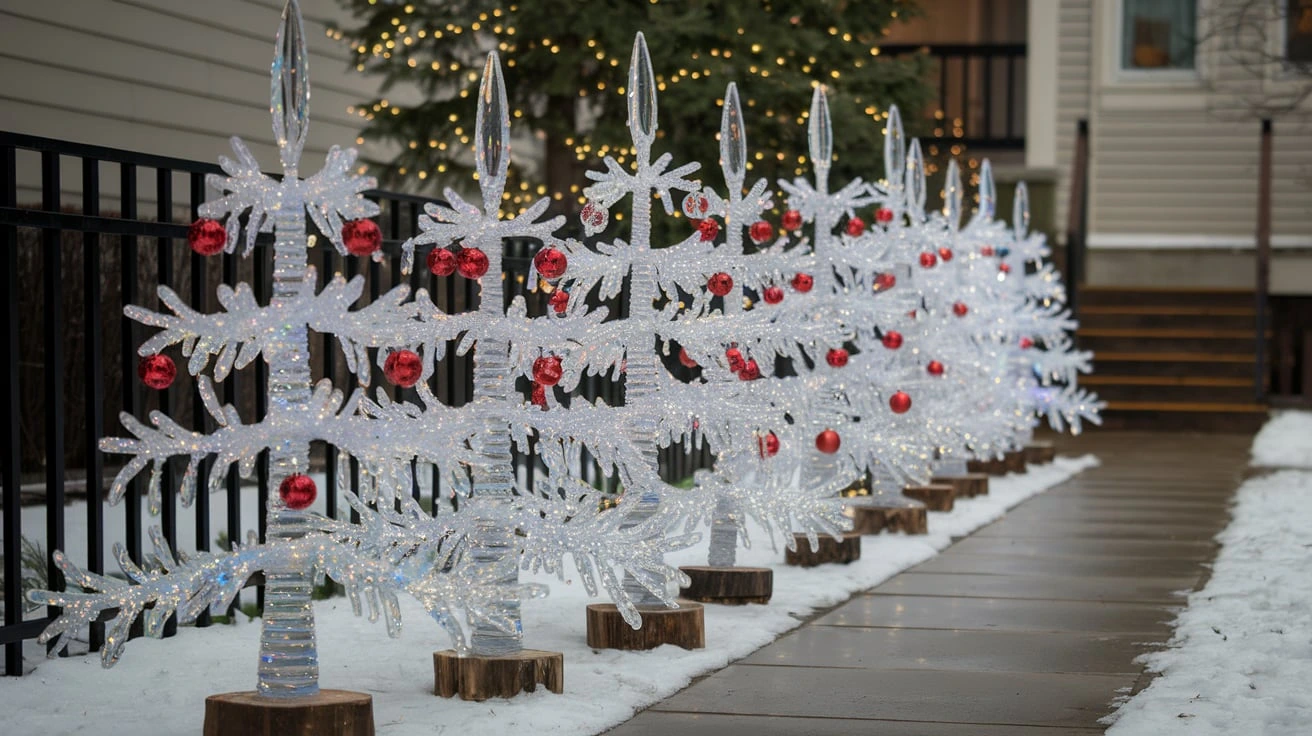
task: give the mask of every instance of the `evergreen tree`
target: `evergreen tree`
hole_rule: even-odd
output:
[[[685,159],[711,161],[717,157],[717,121],[704,112],[719,105],[726,82],[738,81],[759,148],[747,165],[750,175],[773,181],[803,173],[796,152],[805,150],[805,123],[814,84],[828,85],[834,126],[842,130],[846,147],[835,156],[834,174],[844,180],[880,168],[883,120],[892,103],[911,110],[922,109],[929,98],[925,56],[893,58],[880,54],[879,41],[887,27],[917,10],[912,0],[767,0],[762,3],[728,3],[705,0],[621,0],[602,4],[577,1],[503,3],[496,0],[342,0],[358,23],[332,33],[351,41],[358,70],[382,77],[381,96],[352,110],[367,120],[362,137],[400,150],[391,162],[374,162],[385,184],[424,188],[460,180],[472,170],[473,131],[465,124],[466,99],[477,94],[481,61],[488,48],[498,48],[506,59],[506,82],[516,135],[531,134],[545,143],[543,167],[513,162],[506,199],[513,211],[547,194],[558,211],[575,211],[582,204],[581,173],[607,154],[623,164],[633,156],[630,134],[623,121],[630,45],[635,31],[643,31],[649,40],[656,77],[666,112],[655,153],[677,146]],[[396,104],[386,96],[397,87],[417,87],[424,101],[413,108]]]

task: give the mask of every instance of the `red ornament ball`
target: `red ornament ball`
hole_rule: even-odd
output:
[[[758,438],[758,445],[761,457],[773,457],[779,452],[780,446],[780,442],[777,436],[772,432],[770,432],[763,437]]]
[[[445,248],[435,248],[428,253],[426,259],[427,267],[432,274],[441,277],[446,277],[452,275],[457,270],[457,256],[449,250]]]
[[[486,274],[489,268],[489,261],[487,256],[480,248],[470,247],[461,250],[457,257],[457,269],[461,276],[471,279],[477,279]]]
[[[846,366],[849,359],[849,355],[848,351],[842,348],[834,348],[827,351],[826,360],[830,367],[839,368]]]
[[[743,367],[738,373],[740,380],[747,381],[755,380],[761,378],[761,372],[758,364],[755,359],[748,359],[745,363]]]
[[[814,283],[814,279],[810,275],[803,273],[797,273],[790,282],[793,289],[800,293],[806,293],[812,290]]]
[[[771,286],[764,289],[762,296],[764,301],[768,304],[774,305],[783,301],[785,295],[783,289],[777,286]]]
[[[901,333],[897,331],[887,331],[883,336],[881,340],[884,347],[893,350],[899,349],[903,343],[903,337]]]
[[[558,249],[549,247],[538,252],[534,257],[534,263],[539,275],[546,279],[551,280],[557,279],[564,274],[567,268],[568,260],[566,255]]]
[[[954,314],[959,317],[965,317],[969,312],[969,307],[963,302],[955,302],[952,308]]]
[[[563,375],[563,370],[560,358],[556,356],[544,356],[536,359],[532,367],[532,373],[534,381],[543,386],[552,387],[559,383]]]
[[[697,224],[697,227],[701,241],[707,242],[715,239],[719,232],[719,222],[712,218],[701,219]]]
[[[761,220],[752,224],[749,229],[749,235],[753,242],[757,244],[761,244],[773,238],[774,232],[772,225],[768,221]]]
[[[1031,338],[1027,337],[1022,337],[1019,341],[1019,346],[1023,349],[1028,349],[1033,348],[1034,342]]]
[[[557,289],[551,296],[548,301],[549,304],[557,314],[562,314],[566,311],[569,301],[569,296],[568,292],[562,289]]]
[[[831,429],[826,429],[818,434],[815,441],[816,447],[820,452],[827,454],[832,454],[837,452],[841,444],[841,439],[838,433]]]
[[[687,368],[695,368],[699,365],[687,352],[685,348],[681,347],[679,353],[678,357],[680,364]]]
[[[411,350],[404,349],[390,353],[387,357],[384,364],[384,375],[392,383],[407,389],[414,386],[420,378],[423,366],[420,356]]]
[[[348,252],[357,256],[368,256],[379,250],[382,244],[382,236],[378,224],[370,219],[359,219],[346,222],[342,228],[341,234],[343,242]]]
[[[954,255],[953,251],[949,248],[945,247],[940,247],[938,250],[938,255],[941,261],[948,262],[952,260]]]
[[[935,360],[928,363],[926,369],[929,374],[935,376],[941,376],[944,372],[945,368],[941,362]]]
[[[922,252],[919,256],[919,262],[922,267],[927,268],[931,268],[935,266],[938,260],[936,254],[926,251],[928,252]]]
[[[989,245],[981,246],[980,252],[982,256],[993,256],[995,251],[993,247]]]
[[[684,197],[682,204],[682,208],[685,215],[692,219],[698,219],[706,217],[709,211],[710,205],[710,201],[706,194],[699,192],[692,192]]]
[[[849,236],[858,237],[864,233],[866,227],[864,221],[858,217],[851,217],[846,224],[846,231]]]
[[[999,271],[1004,274],[1010,273],[1012,269],[1008,263],[1003,262],[999,264]]]
[[[226,245],[227,236],[224,226],[216,220],[207,218],[201,218],[192,223],[189,227],[187,236],[188,244],[194,252],[203,256],[212,256],[221,253]]]
[[[897,391],[890,397],[889,402],[890,409],[897,414],[901,414],[905,413],[910,409],[912,404],[911,397],[903,391]]]
[[[530,398],[532,405],[538,406],[543,410],[547,410],[546,393],[545,387],[539,383],[534,382],[532,386]]]
[[[802,227],[803,223],[803,218],[800,212],[796,210],[786,210],[782,216],[781,221],[781,227],[787,231],[794,231]]]
[[[888,208],[881,207],[876,210],[875,215],[876,222],[883,224],[890,223],[894,218],[894,214],[892,210]]]
[[[875,282],[876,290],[879,291],[890,289],[896,285],[896,276],[890,272],[884,272],[876,275]]]
[[[729,294],[733,288],[734,284],[733,278],[728,274],[724,272],[717,272],[710,277],[707,282],[707,288],[713,295],[723,297]]]
[[[167,355],[157,354],[143,357],[139,362],[138,369],[138,375],[143,384],[152,389],[161,390],[168,388],[175,379],[177,371],[174,361]]]
[[[725,354],[729,369],[734,373],[739,373],[745,368],[746,364],[740,350],[732,347],[726,350]]]
[[[281,481],[278,490],[280,498],[287,507],[293,510],[303,510],[309,507],[314,501],[317,495],[317,488],[313,479],[304,474],[297,473],[288,476]]]

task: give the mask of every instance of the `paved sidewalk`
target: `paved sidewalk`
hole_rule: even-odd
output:
[[[950,547],[939,556],[822,615],[752,655],[697,682],[610,732],[614,736],[728,736],[869,734],[895,736],[1051,736],[1102,733],[1097,720],[1110,712],[1115,697],[1143,688],[1148,678],[1132,660],[1146,649],[1166,641],[1183,593],[1201,587],[1217,548],[1210,539],[1228,523],[1227,503],[1247,464],[1248,437],[1094,431],[1083,438],[1059,442],[1065,453],[1095,452],[1104,463],[1015,508],[1002,519]]]

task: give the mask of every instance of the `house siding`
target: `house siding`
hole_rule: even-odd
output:
[[[1059,172],[1056,202],[1056,226],[1059,231],[1064,231],[1068,214],[1071,174],[1074,159],[1077,124],[1079,120],[1088,118],[1091,86],[1092,0],[1059,0],[1058,57],[1056,138],[1057,146],[1057,164]]]

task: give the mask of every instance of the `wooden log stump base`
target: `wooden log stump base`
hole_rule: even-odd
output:
[[[824,564],[848,564],[861,558],[861,534],[856,532],[844,533],[842,541],[835,540],[832,536],[824,535],[819,537],[819,548],[813,551],[806,534],[794,534],[797,550],[785,550],[785,561],[789,566],[812,567]]]
[[[687,566],[679,569],[691,578],[690,585],[682,589],[681,596],[686,599],[707,603],[735,605],[768,603],[772,595],[773,571],[769,568]]]
[[[1006,463],[1000,459],[989,459],[987,460],[972,460],[967,463],[968,471],[972,473],[980,473],[992,476],[1005,476],[1008,471]]]
[[[597,649],[648,650],[667,644],[672,644],[689,650],[705,648],[704,607],[699,603],[679,599],[679,609],[640,609],[643,624],[640,629],[634,630],[625,622],[614,604],[592,604],[587,606],[586,617],[588,646]]]
[[[1026,446],[1023,450],[1025,462],[1029,464],[1045,464],[1050,463],[1055,459],[1056,453],[1056,449],[1050,442],[1036,442]]]
[[[923,503],[928,510],[945,512],[953,510],[955,497],[954,492],[954,486],[950,484],[932,484],[921,486],[911,486],[904,489],[903,494]]]
[[[433,653],[435,680],[434,694],[447,698],[457,696],[466,701],[482,701],[492,698],[511,698],[522,692],[534,692],[540,684],[552,693],[563,693],[563,655],[558,652],[525,649],[517,653],[500,656],[461,656],[452,649]]]
[[[1005,453],[1004,458],[1004,464],[1007,472],[1022,473],[1026,472],[1026,454],[1024,450],[1018,450]]]
[[[961,475],[933,477],[930,484],[949,484],[953,486],[955,498],[968,498],[988,494],[988,475],[981,473],[966,473]]]
[[[293,698],[265,697],[254,691],[236,692],[212,695],[206,698],[203,736],[374,736],[375,732],[372,710],[372,698],[368,694],[339,690],[320,690],[316,695]]]
[[[913,535],[928,534],[927,508],[923,505],[894,508],[867,506],[850,506],[845,508],[845,514],[854,521],[854,533],[865,535],[873,535],[886,531],[892,533],[901,532]]]

